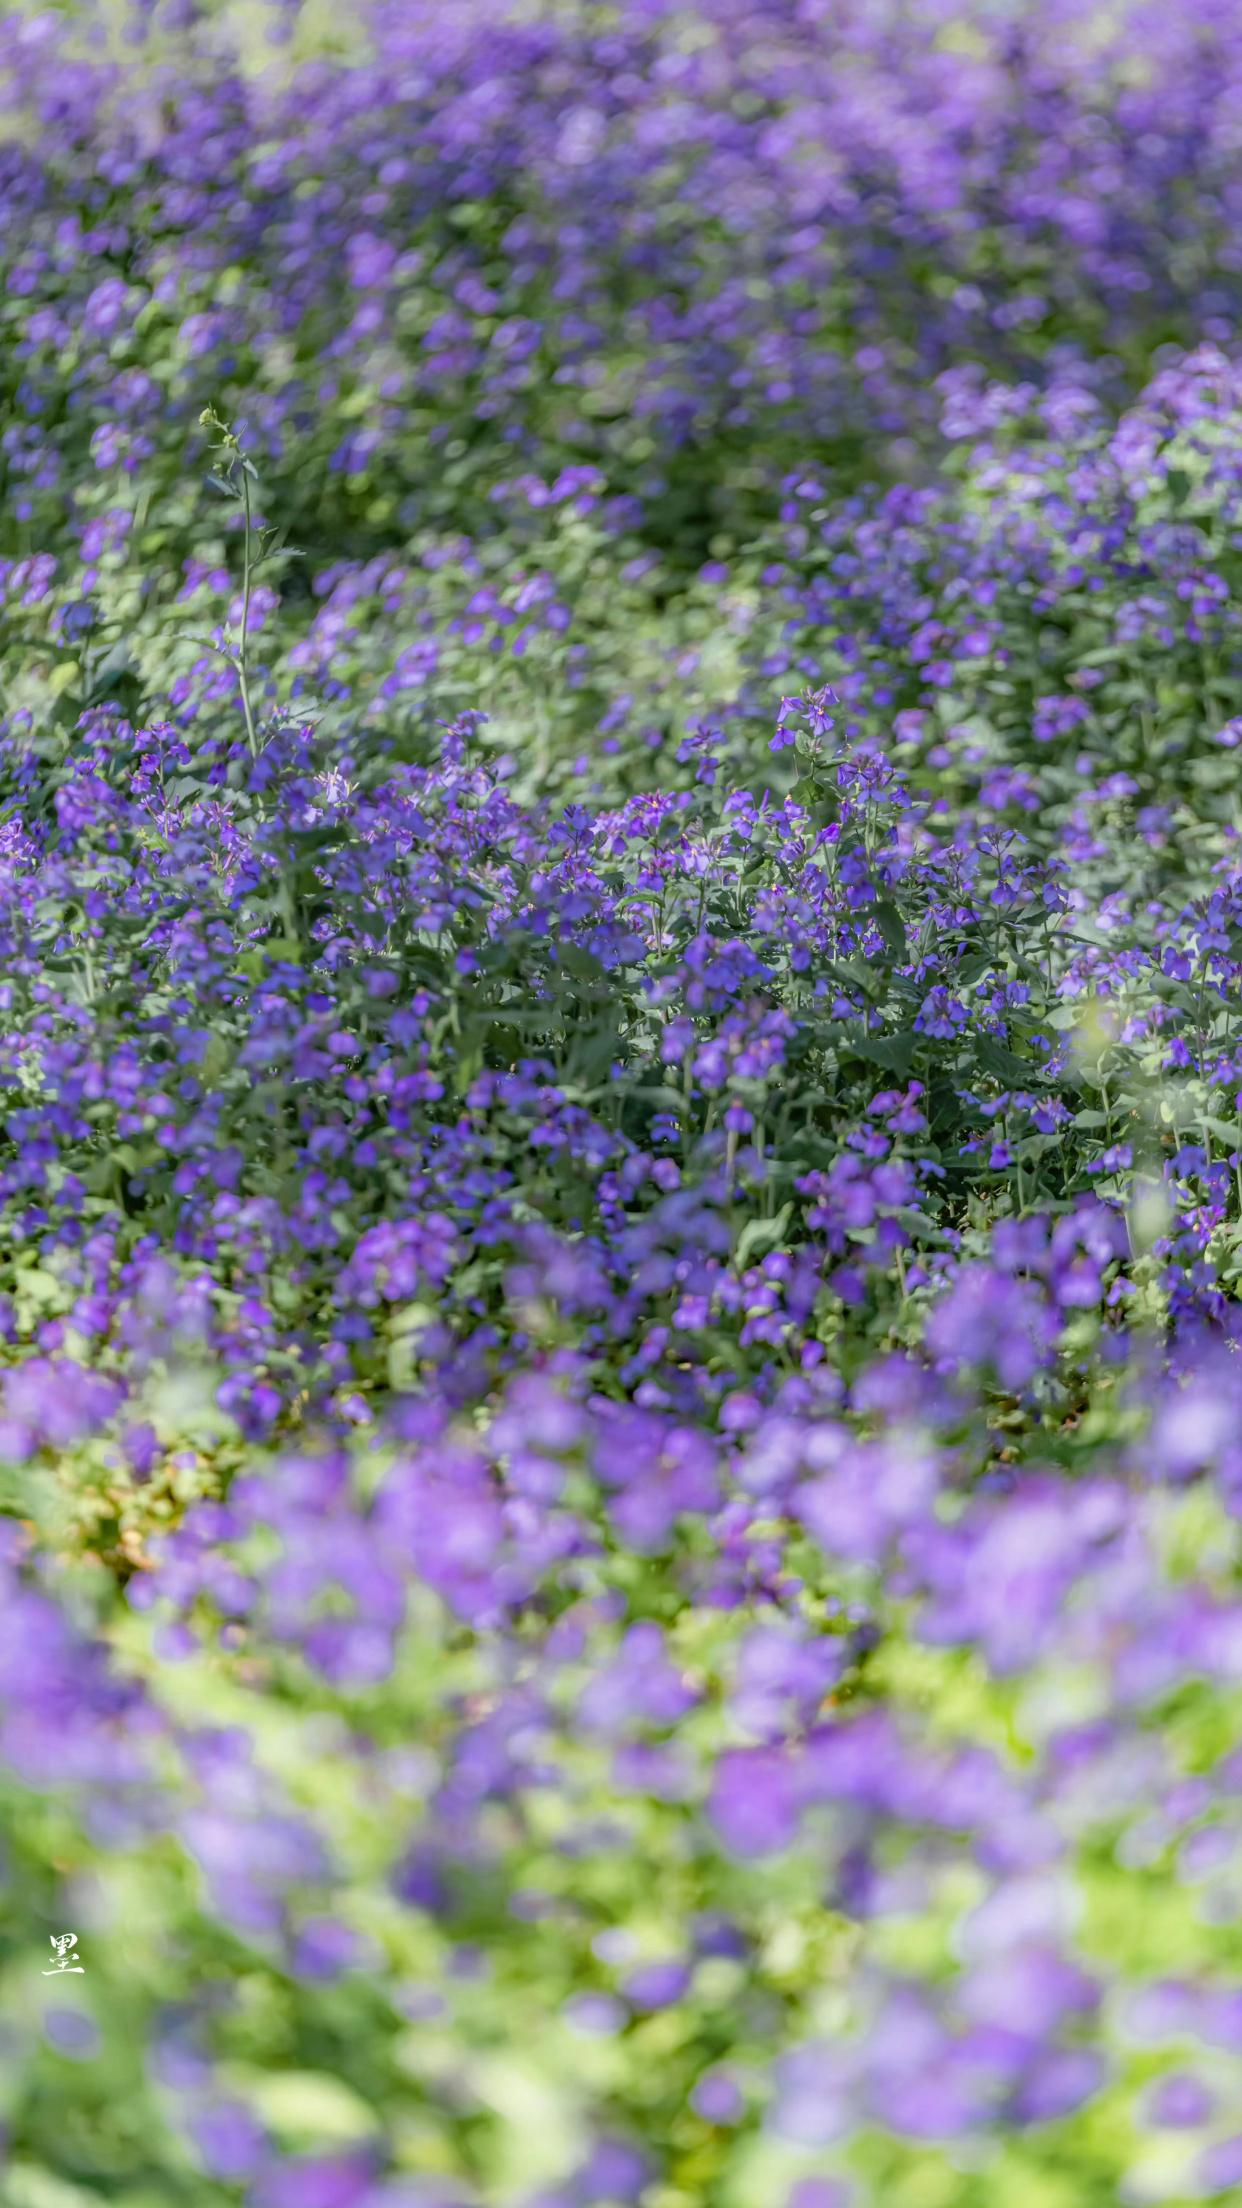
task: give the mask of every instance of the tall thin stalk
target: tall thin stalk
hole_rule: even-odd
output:
[[[258,480],[257,471],[233,428],[209,407],[200,414],[200,426],[216,431],[218,440],[213,449],[217,471],[207,479],[217,492],[241,505],[243,524],[243,571],[240,628],[237,644],[219,644],[213,639],[200,639],[232,665],[237,675],[251,759],[258,757],[259,743],[251,691],[248,649],[254,573],[266,561],[300,556],[295,549],[285,544],[282,531],[260,528],[257,556],[253,542],[254,526],[251,485]]]
[[[251,546],[252,517],[251,508],[250,471],[242,459],[242,500],[244,520],[243,587],[239,644],[236,662],[242,705],[246,723],[248,742],[252,759],[257,758],[258,748],[248,680],[247,649],[252,577]]]

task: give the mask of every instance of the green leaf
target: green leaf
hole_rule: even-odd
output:
[[[906,927],[897,906],[890,900],[884,900],[876,904],[874,917],[887,947],[895,960],[904,961],[908,956],[908,945]]]
[[[874,1001],[879,999],[886,985],[885,978],[864,960],[857,958],[847,958],[836,962],[831,970]]]
[[[1167,471],[1165,481],[1172,503],[1179,504],[1184,500],[1192,488],[1192,477],[1183,467],[1174,467]]]
[[[1021,1057],[994,1038],[986,1036],[978,1039],[975,1046],[975,1056],[982,1069],[1009,1087],[1027,1087],[1043,1085],[1044,1078],[1040,1070],[1031,1060]]]
[[[773,1219],[754,1218],[747,1222],[741,1232],[735,1249],[735,1263],[738,1271],[742,1272],[754,1258],[768,1254],[779,1245],[784,1235],[792,1210],[792,1204],[787,1202]]]
[[[982,949],[970,952],[962,958],[955,969],[955,978],[959,985],[969,985],[994,968],[996,963],[991,950]]]
[[[912,1029],[887,1035],[867,1035],[851,1026],[842,1032],[841,1043],[856,1055],[905,1079],[910,1075],[920,1038]]]
[[[492,1025],[511,1026],[521,1030],[544,1031],[557,1024],[555,1005],[539,1006],[505,1006],[487,1007],[486,1018]]]
[[[686,1099],[680,1091],[669,1086],[641,1084],[627,1088],[627,1094],[642,1101],[651,1103],[666,1113],[679,1114],[686,1109]]]
[[[244,2089],[261,2120],[285,2142],[352,2142],[371,2136],[379,2130],[379,2120],[366,2103],[336,2076],[312,2072],[256,2073],[246,2078]]]
[[[571,974],[585,979],[598,980],[604,978],[605,970],[597,956],[576,943],[566,942],[557,946],[557,961]]]
[[[5,2195],[7,2208],[97,2208],[98,2195],[93,2188],[88,2190],[71,2183],[43,2168],[25,2162],[10,2164],[5,2175]]]

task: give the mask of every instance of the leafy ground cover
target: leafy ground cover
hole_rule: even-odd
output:
[[[0,578],[0,2120],[12,2208],[871,2208],[1224,2202],[1242,2185],[1242,1370],[1235,1350],[1242,1255],[1242,669],[1234,608],[1242,543],[1236,11],[765,6],[476,8],[21,13],[4,20]]]

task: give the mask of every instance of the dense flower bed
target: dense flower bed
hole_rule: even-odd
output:
[[[497,486],[528,470],[600,465],[613,491],[642,501],[648,539],[684,559],[742,526],[766,483],[822,454],[869,477],[886,455],[902,474],[935,406],[935,379],[977,361],[1014,382],[1080,356],[1124,389],[1162,343],[1227,338],[1238,323],[1236,105],[1242,34],[1229,0],[1188,10],[1136,1],[1098,13],[1058,0],[1037,10],[806,0],[530,4],[401,0],[336,13],[259,0],[241,22],[178,0],[142,0],[122,37],[102,7],[10,15],[5,45],[4,266],[6,530],[29,518],[65,527],[94,469],[141,469],[149,485],[144,573],[154,575],[181,474],[179,442],[205,402],[245,411],[279,471],[283,512],[322,547],[385,546],[429,521],[477,530]]]
[[[816,7],[410,7],[317,24],[310,9],[142,9],[119,44],[90,9],[5,20],[0,745],[0,2125],[12,2208],[701,2208],[979,2208],[1228,2200],[1240,2186],[1242,1719],[1242,1129],[1239,550],[1242,546],[1235,11]]]

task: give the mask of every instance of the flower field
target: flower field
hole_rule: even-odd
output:
[[[78,1],[0,18],[0,2197],[13,2208],[1174,2208],[1242,2198],[1242,16],[1232,1],[918,0]]]

